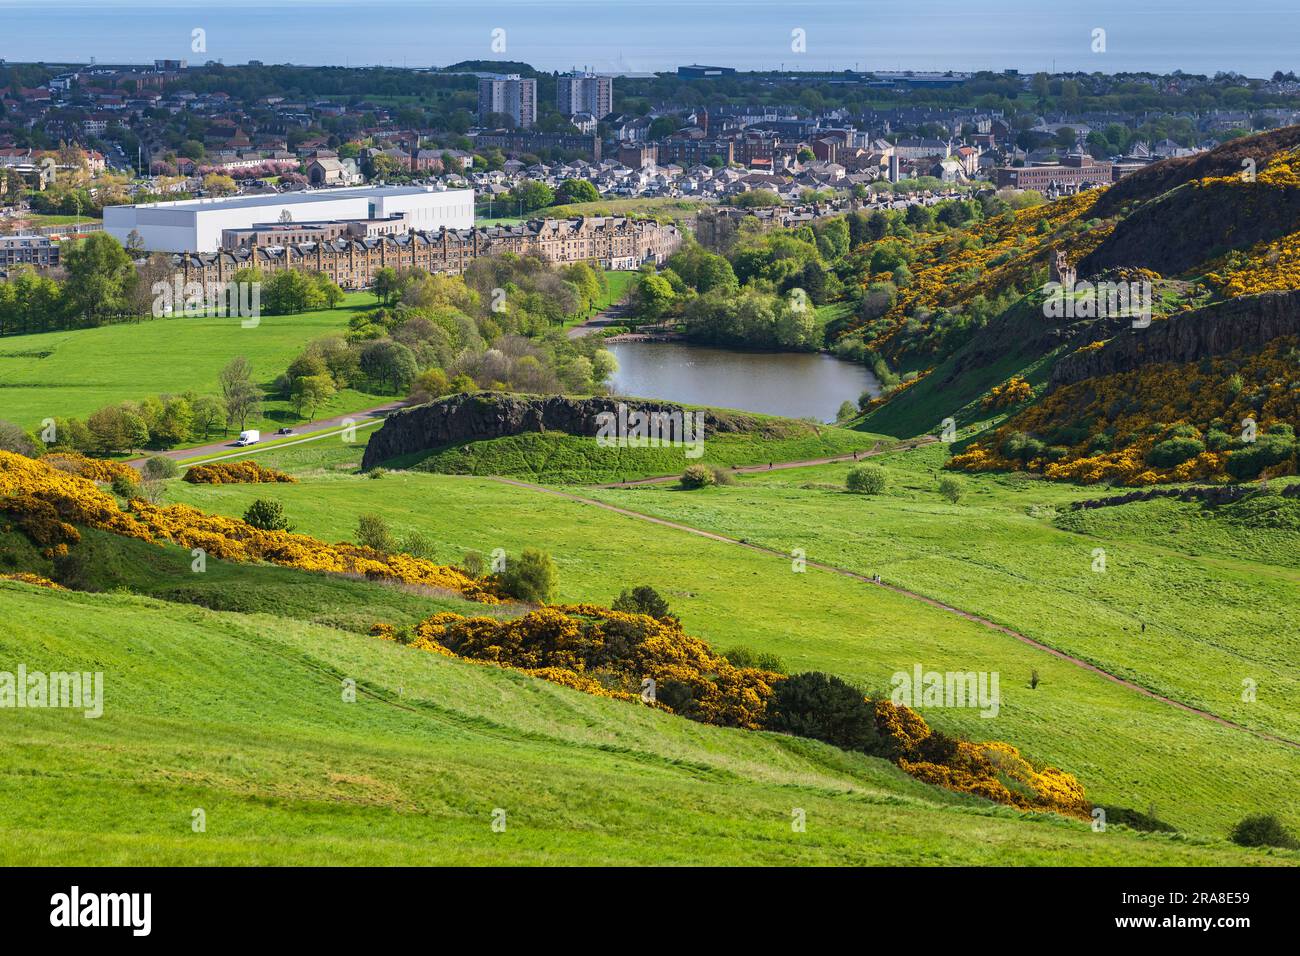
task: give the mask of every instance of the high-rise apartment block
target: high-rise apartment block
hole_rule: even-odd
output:
[[[479,92],[478,115],[480,123],[487,124],[492,113],[510,117],[515,127],[523,129],[534,127],[537,119],[536,79],[522,79],[519,75],[511,74],[479,79]]]
[[[559,77],[557,81],[557,107],[562,114],[569,116],[579,113],[586,112],[599,119],[604,117],[613,111],[613,78],[608,76],[600,76],[590,73],[575,72]]]

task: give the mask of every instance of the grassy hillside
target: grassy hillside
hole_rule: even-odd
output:
[[[126,596],[45,592],[0,582],[0,653],[35,670],[81,668],[105,673],[104,716],[94,721],[64,710],[19,710],[6,713],[6,746],[0,750],[0,863],[53,864],[683,864],[1011,864],[1230,864],[1286,862],[1290,855],[1245,851],[1223,843],[1136,835],[1113,825],[1104,834],[1063,818],[1022,815],[923,786],[885,763],[794,738],[713,728],[642,708],[580,694],[545,682],[281,618],[216,613]],[[790,826],[795,807],[807,814],[805,833]],[[345,678],[357,681],[356,702],[342,699]],[[504,811],[505,832],[493,832],[493,815]],[[194,810],[204,811],[205,830],[194,832]],[[96,621],[96,639],[87,641],[86,620]]]
[[[383,513],[397,531],[424,528],[451,552],[544,545],[559,564],[561,599],[609,601],[623,588],[647,582],[663,592],[689,628],[723,650],[741,644],[782,655],[792,670],[825,669],[879,690],[898,669],[987,670],[1001,673],[1004,703],[999,717],[987,721],[966,710],[939,710],[925,716],[942,729],[980,739],[1001,738],[1080,777],[1097,801],[1147,810],[1191,831],[1219,836],[1249,811],[1275,810],[1297,823],[1290,795],[1300,783],[1300,752],[1151,700],[1030,646],[904,596],[825,572],[792,573],[792,562],[598,509],[549,494],[473,478],[395,472],[376,482],[333,473],[307,477],[298,485],[202,487],[175,485],[171,496],[208,510],[238,515],[255,496],[278,498],[301,530],[331,539],[350,536],[359,511]],[[933,593],[1131,676],[1135,680],[1257,727],[1293,731],[1296,719],[1283,702],[1294,693],[1294,630],[1279,616],[1294,588],[1294,570],[1212,560],[1192,561],[1169,550],[1066,533],[1025,511],[1066,501],[1066,489],[1039,483],[1031,495],[1001,486],[1012,479],[977,479],[972,503],[949,507],[931,492],[935,463],[909,456],[902,471],[915,470],[916,500],[866,499],[801,486],[794,473],[745,479],[737,487],[696,494],[665,489],[591,492],[634,509],[687,517],[694,524],[863,571]],[[1255,674],[1266,691],[1252,709],[1240,703],[1241,678]],[[1107,546],[1112,568],[1105,577],[1089,571],[1093,547]],[[844,466],[829,466],[802,480],[842,478]],[[1027,688],[1036,670],[1040,686]]]
[[[357,310],[373,306],[374,296],[353,292],[338,309],[284,316],[263,316],[257,328],[242,328],[238,318],[173,318],[79,330],[0,338],[0,407],[5,418],[26,427],[37,427],[45,417],[63,416],[82,417],[107,404],[165,393],[217,393],[219,372],[232,358],[243,355],[250,360],[255,382],[267,387],[311,339],[346,331],[348,321]],[[344,389],[328,404],[317,409],[317,418],[380,404],[393,398]],[[261,429],[301,421],[285,400],[266,401]]]
[[[531,433],[458,445],[391,463],[397,466],[450,474],[513,476],[553,483],[613,482],[643,477],[678,474],[693,462],[722,467],[782,461],[813,460],[871,449],[878,441],[876,436],[831,426],[807,427],[792,426],[777,438],[762,433],[706,436],[701,458],[685,458],[682,447],[616,448],[599,446],[593,438],[555,432]]]

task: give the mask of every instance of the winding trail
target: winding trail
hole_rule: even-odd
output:
[[[876,586],[970,621],[1007,636],[1146,697],[1229,728],[1244,732],[1261,739],[1300,750],[1300,742],[1254,729],[1158,693],[1103,669],[1094,664],[1033,639],[1015,630],[970,612],[959,609],[917,592],[844,568],[806,559],[806,566]],[[746,548],[752,551],[788,560],[789,554],[774,548],[731,537],[542,485],[503,477],[491,477],[493,481],[561,498],[711,540]],[[790,463],[785,467],[795,467],[797,463]]]

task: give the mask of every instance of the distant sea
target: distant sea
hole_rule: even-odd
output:
[[[156,58],[221,61],[344,65],[443,66],[465,59],[517,59],[547,70],[587,66],[603,71],[649,72],[695,62],[749,69],[986,69],[1185,72],[1200,73],[1233,70],[1256,76],[1300,68],[1300,3],[1295,0],[1241,0],[1227,5],[1203,0],[979,0],[634,0],[495,0],[449,3],[435,0],[113,0],[0,0],[0,58],[15,61],[149,62]],[[505,52],[494,52],[490,45],[493,29],[505,30]],[[1106,52],[1093,52],[1093,30],[1106,30]],[[205,30],[206,51],[191,50],[193,30]],[[803,30],[807,52],[792,51],[793,30]]]

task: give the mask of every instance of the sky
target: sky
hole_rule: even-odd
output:
[[[750,69],[985,69],[1188,72],[1235,71],[1258,77],[1300,68],[1300,0],[1242,0],[1228,4],[1191,0],[769,0],[498,0],[479,3],[430,0],[111,0],[0,0],[0,57],[9,61],[136,63],[158,58],[321,65],[443,66],[465,59],[519,59],[545,71],[587,66],[603,71],[649,72],[696,62]],[[1104,30],[1104,49],[1096,49],[1096,30]]]

